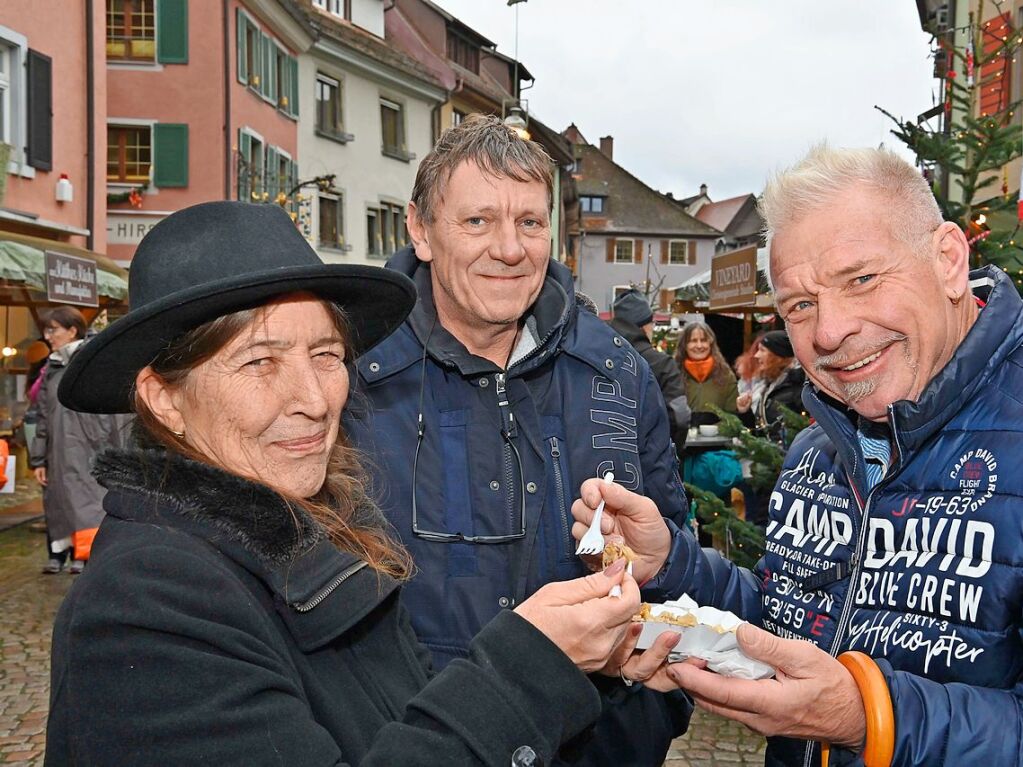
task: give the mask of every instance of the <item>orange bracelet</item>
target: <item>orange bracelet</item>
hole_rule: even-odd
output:
[[[860,692],[866,717],[866,742],[863,756],[865,767],[890,767],[894,752],[895,720],[889,689],[882,673],[876,663],[866,654],[855,651],[849,651],[838,656],[837,660],[850,672]],[[830,745],[822,742],[822,767],[828,767]]]

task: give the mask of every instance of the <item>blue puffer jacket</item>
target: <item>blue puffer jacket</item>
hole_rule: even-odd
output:
[[[818,423],[801,434],[790,449],[771,500],[766,553],[754,576],[737,568],[710,569],[690,542],[678,535],[671,560],[658,583],[737,612],[782,636],[808,639],[834,655],[852,649],[873,656],[887,679],[896,717],[895,765],[1023,765],[1023,473],[1014,468],[1023,452],[1023,304],[1010,278],[991,267],[970,274],[975,295],[987,304],[964,341],[916,402],[901,401],[889,406],[889,422],[895,441],[892,472],[869,493],[865,485],[862,453],[848,412],[807,385],[803,401]],[[818,748],[808,757],[805,742],[779,739],[770,745],[767,764],[819,764]]]
[[[588,572],[573,550],[571,505],[583,480],[613,471],[618,482],[655,499],[665,515],[682,525],[687,508],[659,388],[646,362],[606,324],[576,305],[570,272],[553,262],[527,323],[540,345],[507,371],[504,397],[500,391],[504,372],[488,360],[472,355],[434,319],[429,267],[407,249],[393,256],[388,266],[413,277],[421,297],[407,323],[388,339],[359,359],[355,393],[346,412],[346,428],[354,443],[368,456],[379,504],[416,561],[418,572],[403,594],[419,639],[431,649],[438,667],[467,653],[471,638],[502,609],[514,606],[548,582],[578,577]],[[610,687],[628,716],[615,727],[599,722],[607,754],[587,764],[660,764],[672,737],[684,729],[690,708],[686,700],[666,708],[663,696],[634,687],[628,693],[617,679]],[[504,536],[519,532],[524,498],[526,536],[509,542],[472,544],[431,541],[412,533],[413,492],[419,531]],[[514,436],[506,441],[501,434],[514,417]],[[417,427],[420,406],[424,425],[420,446]]]

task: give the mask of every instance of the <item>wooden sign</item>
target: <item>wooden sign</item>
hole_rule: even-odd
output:
[[[47,298],[50,302],[98,307],[96,264],[90,260],[52,251],[45,251],[45,259]]]
[[[751,247],[716,256],[712,260],[711,280],[709,291],[709,308],[714,309],[751,306],[756,305],[757,276],[757,247]]]

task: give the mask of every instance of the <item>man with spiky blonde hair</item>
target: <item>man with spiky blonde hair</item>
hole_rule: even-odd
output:
[[[768,765],[820,764],[819,742],[831,742],[830,765],[1023,764],[1023,476],[1013,468],[1023,450],[1023,304],[1012,280],[994,266],[969,272],[969,245],[958,225],[943,220],[927,184],[916,169],[886,149],[831,149],[822,145],[769,183],[761,201],[770,241],[770,270],[778,311],[783,318],[796,356],[809,377],[802,401],[816,422],[793,442],[771,499],[765,556],[754,570],[707,568],[705,554],[683,534],[666,543],[651,501],[594,482],[573,509],[579,534],[601,494],[617,527],[637,552],[664,563],[656,581],[667,597],[686,591],[699,602],[729,609],[751,621],[737,632],[743,651],[778,670],[772,680],[750,681],[721,677],[691,663],[671,665],[647,686],[679,685],[703,706],[772,737],[767,756]]]

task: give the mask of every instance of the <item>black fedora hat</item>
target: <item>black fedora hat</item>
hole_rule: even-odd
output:
[[[364,352],[400,326],[416,301],[414,284],[401,274],[375,266],[324,264],[299,232],[288,214],[278,205],[223,201],[204,203],[178,211],[157,224],[142,240],[132,261],[129,278],[129,312],[80,348],[62,377],[58,394],[61,403],[74,410],[95,413],[131,412],[131,394],[137,373],[174,339],[211,319],[262,303],[279,294],[307,291],[340,306],[349,318],[355,355]]]

